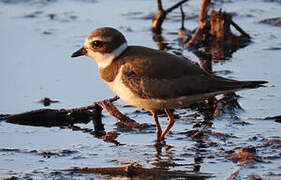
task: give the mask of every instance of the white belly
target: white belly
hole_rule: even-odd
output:
[[[117,76],[113,82],[106,82],[106,83],[114,92],[117,95],[124,101],[130,105],[138,107],[142,109],[151,110],[159,109],[163,109],[164,108],[158,106],[161,104],[160,100],[148,99],[144,99],[139,97],[135,94],[127,87],[122,83],[121,75],[120,71],[123,69],[121,67],[120,70]],[[156,102],[157,101],[159,102]]]
[[[151,98],[147,99],[141,98],[135,94],[127,87],[123,84],[121,76],[122,68],[120,68],[120,70],[117,75],[114,81],[112,82],[106,82],[106,83],[115,93],[117,95],[124,101],[130,105],[138,107],[142,109],[151,110],[163,110],[164,108],[168,108],[168,109],[185,107],[197,101],[201,98],[199,97],[194,97],[184,96],[176,98],[170,99],[161,99]]]

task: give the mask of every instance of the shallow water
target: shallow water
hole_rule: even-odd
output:
[[[256,154],[262,161],[250,163],[241,169],[237,179],[244,179],[252,175],[260,176],[265,179],[281,178],[281,143],[266,145],[269,139],[280,139],[281,124],[270,120],[263,120],[264,117],[280,115],[281,95],[281,50],[281,27],[259,22],[268,18],[280,17],[281,3],[262,0],[254,1],[228,1],[224,3],[216,3],[213,9],[221,9],[234,13],[234,21],[253,37],[253,42],[246,47],[235,52],[230,59],[214,63],[213,68],[219,75],[240,80],[269,80],[267,87],[251,90],[242,91],[238,93],[241,97],[238,101],[245,111],[239,110],[234,114],[226,113],[212,120],[213,124],[209,129],[214,132],[226,133],[231,137],[224,138],[208,135],[208,140],[201,142],[184,134],[197,122],[193,119],[185,116],[196,112],[190,109],[175,111],[180,115],[166,141],[169,146],[164,147],[160,153],[153,145],[155,137],[154,129],[150,128],[144,131],[122,132],[118,131],[115,124],[116,120],[104,112],[103,122],[107,131],[116,131],[120,134],[117,141],[124,145],[118,146],[94,137],[90,134],[63,128],[54,127],[50,128],[26,126],[11,124],[0,121],[0,178],[12,177],[41,179],[52,178],[86,179],[92,177],[99,179],[111,178],[107,176],[78,174],[54,173],[61,170],[76,167],[108,167],[121,166],[131,163],[137,163],[147,168],[156,167],[163,167],[173,170],[192,170],[196,166],[200,166],[200,172],[208,172],[214,175],[213,179],[226,179],[239,165],[224,157],[225,153],[223,149],[228,150],[238,147],[254,146],[257,150]],[[0,43],[1,54],[0,69],[0,113],[7,114],[18,113],[43,108],[42,104],[37,101],[44,96],[61,101],[51,104],[48,108],[56,109],[77,107],[89,105],[93,102],[115,96],[113,92],[105,85],[99,77],[96,63],[86,57],[70,59],[70,55],[82,45],[87,34],[97,27],[106,26],[112,26],[124,33],[130,44],[142,45],[158,49],[157,43],[153,41],[151,29],[151,18],[157,11],[155,2],[146,0],[142,1],[134,0],[129,1],[115,0],[102,1],[94,0],[49,1],[45,0],[9,0],[0,0],[0,20],[1,24]],[[194,61],[199,61],[192,53],[177,46],[176,42],[177,37],[176,33],[180,27],[180,10],[174,10],[163,24],[163,35],[168,43],[180,49],[184,55]],[[152,117],[145,112],[137,113],[137,108],[124,106],[125,102],[119,101],[116,104],[120,111],[141,123],[153,124]],[[185,24],[186,28],[193,30],[197,24],[197,19],[193,16],[198,14],[200,1],[190,1],[183,6],[187,17]],[[78,125],[85,128],[93,128],[91,123]],[[172,5],[175,1],[163,2],[165,7]],[[165,117],[160,117],[161,124],[165,125],[167,121]],[[200,115],[197,121],[203,120]],[[227,74],[222,74],[226,71],[231,71]],[[208,143],[213,141],[216,145]]]

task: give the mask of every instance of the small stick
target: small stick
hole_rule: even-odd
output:
[[[208,12],[211,2],[211,0],[202,0],[200,8],[200,11],[198,21],[198,26],[193,36],[187,44],[187,47],[191,48],[192,47],[196,45],[198,40],[201,39],[202,33],[202,31],[205,26],[207,22]]]
[[[164,11],[162,3],[162,0],[157,0],[158,10],[159,11]]]
[[[167,15],[169,13],[183,4],[189,0],[181,0],[181,1],[175,4],[166,10]]]
[[[108,100],[104,100],[97,102],[95,102],[91,105],[77,108],[67,109],[61,109],[58,111],[67,112],[71,112],[69,113],[73,112],[82,111],[95,109],[98,105],[100,102],[104,101],[108,101],[112,103],[113,102],[118,100],[119,98],[120,97],[116,96],[115,97],[107,99]]]
[[[231,19],[231,25],[233,25],[236,30],[240,32],[240,33],[248,38],[250,38],[250,35],[247,33],[237,24]]]
[[[191,137],[194,138],[201,136],[204,132],[204,131],[208,125],[208,123],[206,124],[204,124],[202,128],[192,135]]]
[[[103,109],[108,112],[111,116],[115,117],[118,121],[119,122],[125,125],[133,128],[140,125],[138,123],[127,116],[122,114],[113,104],[113,102],[119,100],[117,99],[121,99],[117,96],[114,97],[109,99],[108,99],[92,103],[94,104],[92,105],[86,106],[84,107],[69,109],[68,110],[62,109],[62,111],[73,112],[78,111],[82,111],[92,109],[97,110],[98,108],[99,107]]]
[[[180,6],[181,18],[181,30],[185,30],[184,23],[185,18],[185,14],[183,10],[182,5]]]
[[[157,0],[158,12],[155,16],[152,23],[152,29],[155,34],[161,34],[161,28],[164,21],[168,13],[169,13],[180,6],[184,3],[188,1],[189,0],[182,0],[175,4],[169,8],[165,10],[163,9],[162,2],[161,0]]]
[[[113,102],[109,100],[105,100],[103,101],[97,102],[97,106],[98,105],[105,110],[112,116],[116,118],[118,121],[127,126],[129,126],[133,128],[139,126],[140,124],[135,121],[131,119],[127,116],[122,114],[112,103]]]
[[[240,165],[239,167],[234,170],[229,176],[229,177],[226,178],[226,180],[231,180],[235,179],[235,176],[236,178],[242,168]]]

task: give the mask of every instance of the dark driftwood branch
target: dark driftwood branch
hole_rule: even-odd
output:
[[[18,114],[14,114],[6,115],[5,116],[1,118],[7,121],[6,122],[25,125],[40,126],[50,127],[55,126],[66,126],[70,124],[81,123],[88,123],[90,120],[89,116],[90,116],[96,112],[84,111],[76,112],[72,113],[68,113],[68,112],[51,109],[38,109],[40,110],[35,110]]]
[[[232,24],[234,28],[238,31],[244,36],[248,38],[250,38],[250,35],[247,33],[237,24],[231,19],[231,26]]]
[[[156,16],[154,18],[152,24],[152,28],[153,32],[157,34],[161,34],[162,25],[168,13],[169,13],[180,6],[184,3],[188,1],[189,0],[182,0],[179,2],[175,4],[169,8],[165,10],[163,9],[162,2],[161,0],[157,0],[158,12]]]
[[[143,168],[139,166],[132,164],[131,165],[123,167],[117,167],[97,168],[74,168],[66,171],[70,171],[72,173],[93,173],[104,174],[114,176],[136,176],[147,177],[151,176],[158,177],[171,177],[176,178],[176,177],[180,178],[200,179],[204,179],[212,177],[212,174],[208,173],[202,173],[190,171],[185,171],[175,170],[175,171],[159,169],[151,169]]]
[[[108,112],[111,116],[115,117],[118,121],[125,125],[133,128],[139,125],[137,122],[122,114],[113,104],[113,102],[118,100],[119,98],[120,97],[116,96],[115,97],[97,102],[95,102],[91,105],[83,107],[70,109],[64,110],[66,109],[59,110],[61,111],[65,111],[70,113],[75,112],[83,111],[88,110],[93,110],[93,108],[96,112],[98,110],[101,114],[101,111],[102,109]],[[100,114],[97,115],[100,116]]]
[[[211,0],[202,0],[200,8],[200,12],[198,20],[199,23],[203,23],[207,20],[208,16],[208,11],[211,4]]]
[[[185,18],[185,14],[183,10],[182,5],[180,6],[181,18],[181,30],[185,30],[184,23]]]
[[[162,0],[157,0],[158,11],[163,11],[163,9]]]
[[[197,48],[203,45],[203,46],[207,47],[211,45],[213,40],[214,40],[214,44],[218,44],[217,41],[221,42],[234,39],[238,37],[234,35],[231,31],[230,27],[231,25],[239,32],[240,32],[245,42],[245,40],[250,38],[250,35],[248,34],[232,20],[232,16],[229,14],[221,10],[217,11],[213,10],[209,19],[208,14],[208,12],[211,4],[211,0],[202,0],[200,8],[200,11],[198,19],[198,25],[196,30],[191,39],[186,44],[187,48]]]
[[[53,109],[40,109],[18,114],[12,114],[0,115],[0,118],[6,120],[7,122],[25,125],[40,126],[45,126],[49,127],[54,126],[66,126],[70,124],[81,123],[87,123],[92,119],[89,117],[93,117],[93,124],[96,132],[104,131],[103,125],[101,119],[101,113],[103,109],[107,111],[110,115],[118,119],[118,121],[126,126],[133,128],[140,124],[126,116],[121,113],[112,103],[120,98],[116,96],[116,97],[101,101],[92,103],[92,105],[78,108],[66,109],[61,109],[57,110]]]

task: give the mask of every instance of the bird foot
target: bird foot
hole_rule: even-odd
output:
[[[156,146],[161,146],[159,147],[166,146],[166,142],[164,138],[160,139],[156,139],[155,147]]]

